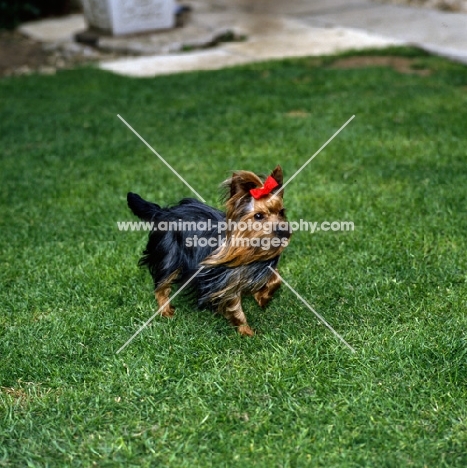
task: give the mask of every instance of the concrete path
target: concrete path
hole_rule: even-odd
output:
[[[336,27],[334,26],[353,28],[388,37],[414,45],[443,56],[467,63],[467,13],[452,13],[429,9],[358,1],[349,1],[344,9],[329,9],[325,11],[303,11],[302,20],[310,25],[317,26]]]
[[[229,42],[212,49],[185,53],[162,55],[147,57],[123,59],[102,63],[100,68],[129,76],[145,77],[184,71],[216,69],[259,61],[281,58],[329,54],[351,49],[359,49],[367,47],[386,47],[400,42],[369,34],[363,31],[356,31],[345,28],[318,28],[309,26],[300,21],[279,16],[252,13],[233,15],[229,14],[232,27],[240,35],[245,35],[249,40],[242,42]],[[222,15],[217,15],[217,24],[224,24]]]
[[[448,13],[435,10],[385,4],[369,0],[186,0],[194,9],[188,25],[180,29],[150,35],[104,39],[101,44],[118,53],[138,53],[146,56],[117,59],[100,63],[100,68],[120,74],[139,77],[195,70],[215,69],[257,61],[279,58],[328,54],[355,49],[384,47],[394,44],[409,44],[460,61],[467,63],[467,13]],[[44,41],[68,40],[71,35],[83,28],[83,18],[74,14],[73,18],[23,25],[22,31],[31,37]],[[236,37],[247,36],[247,41],[222,43],[213,48],[182,53],[182,49],[202,47],[220,32],[231,31]]]

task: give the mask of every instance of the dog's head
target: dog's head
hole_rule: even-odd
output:
[[[285,210],[283,202],[283,173],[279,164],[268,177],[262,178],[250,171],[237,171],[223,184],[227,191],[226,212],[227,229],[225,246],[213,254],[212,259],[216,258],[223,263],[233,266],[271,259],[279,255],[288,244],[291,233],[290,227],[286,219]]]

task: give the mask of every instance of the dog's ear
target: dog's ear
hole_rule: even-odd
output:
[[[283,184],[283,173],[282,169],[280,165],[277,165],[275,169],[272,171],[271,176],[271,177],[275,179],[278,184],[281,185]]]
[[[235,198],[240,198],[249,193],[251,189],[257,188],[262,186],[262,180],[252,172],[244,171],[233,172],[232,178],[226,181],[230,189],[230,198],[237,197]]]
[[[279,184],[277,188],[274,189],[272,193],[275,194],[280,197],[283,198],[283,190],[281,190],[281,189],[283,182],[283,173],[282,169],[280,165],[277,165],[275,169],[272,171],[271,176],[275,181]]]

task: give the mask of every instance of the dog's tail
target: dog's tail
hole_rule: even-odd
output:
[[[137,216],[141,219],[145,221],[152,221],[157,213],[158,214],[161,210],[160,206],[156,204],[147,201],[142,198],[137,194],[130,192],[127,195],[127,202],[129,207],[133,212]]]

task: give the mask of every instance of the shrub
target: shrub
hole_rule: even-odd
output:
[[[69,0],[0,0],[0,29],[13,29],[22,22],[45,17],[54,16],[58,16],[69,13],[77,6],[76,1]]]

